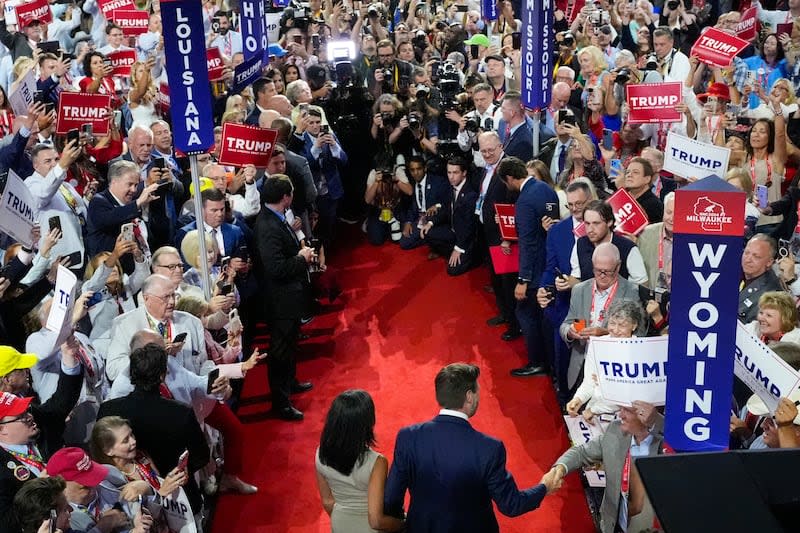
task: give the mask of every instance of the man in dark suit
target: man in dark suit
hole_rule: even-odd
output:
[[[431,421],[402,428],[397,436],[393,461],[384,491],[384,509],[387,514],[401,516],[406,489],[411,496],[406,525],[409,532],[446,533],[491,533],[499,531],[492,505],[493,500],[505,516],[517,516],[538,508],[546,494],[558,489],[561,485],[552,482],[556,472],[549,473],[534,487],[519,491],[512,476],[505,468],[506,451],[502,442],[474,429],[467,420],[476,413],[479,403],[478,366],[464,363],[453,363],[440,370],[435,379],[436,397],[441,409],[439,415]]]
[[[478,194],[467,186],[466,180],[469,164],[462,158],[456,157],[449,160],[447,164],[447,175],[451,189],[447,199],[434,215],[419,232],[431,248],[432,252],[447,258],[447,274],[453,276],[463,274],[476,264],[475,237],[476,223],[474,208]]]
[[[548,346],[543,327],[541,308],[535,300],[535,296],[545,264],[545,248],[546,234],[541,222],[545,215],[556,217],[559,211],[558,198],[554,190],[534,177],[528,176],[525,163],[516,157],[507,157],[500,162],[496,173],[511,191],[519,193],[515,207],[515,218],[519,249],[519,272],[514,294],[516,299],[516,314],[526,341],[529,362],[523,367],[512,370],[511,374],[518,377],[541,375],[548,373],[549,361]]]
[[[273,175],[265,180],[261,196],[265,204],[256,221],[255,237],[265,297],[267,317],[270,329],[270,340],[268,364],[268,377],[272,400],[272,409],[279,418],[286,420],[303,420],[303,413],[290,404],[290,393],[310,390],[312,386],[310,382],[298,382],[296,378],[296,345],[301,319],[305,315],[304,295],[305,287],[309,283],[308,268],[314,257],[314,249],[302,245],[286,222],[285,212],[291,205],[293,197],[293,187],[287,175]]]
[[[486,164],[485,173],[476,188],[479,194],[475,210],[483,229],[484,246],[491,247],[500,246],[510,254],[510,242],[502,239],[498,225],[495,221],[495,203],[510,204],[514,202],[513,196],[496,174],[497,165],[505,155],[497,132],[490,131],[479,134],[479,147]],[[497,306],[500,314],[488,320],[487,324],[491,326],[507,324],[509,328],[500,336],[504,340],[513,340],[521,335],[519,324],[515,314],[516,305],[514,295],[517,277],[516,273],[496,274],[490,261],[492,287],[494,291]],[[482,250],[488,257],[488,250]]]
[[[113,250],[122,225],[131,222],[137,225],[141,223],[142,209],[158,197],[158,182],[143,188],[136,199],[140,178],[140,170],[134,162],[120,160],[111,165],[108,174],[109,183],[108,188],[94,195],[88,207],[88,234],[87,241],[90,257],[100,252]],[[127,273],[133,272],[132,255],[125,255],[122,264]]]
[[[221,257],[228,256],[233,257],[240,247],[246,246],[244,235],[241,229],[232,224],[225,222],[225,195],[215,188],[205,190],[201,194],[203,213],[203,219],[204,232],[210,234],[216,242]],[[192,221],[177,232],[176,241],[178,248],[187,232],[197,229],[197,221]],[[231,263],[232,268],[237,269],[241,268],[241,258],[232,258]]]
[[[651,191],[664,203],[666,195],[673,191],[677,190],[677,181],[671,177],[665,177],[661,175],[664,161],[664,154],[656,148],[648,146],[641,150],[641,157],[649,161],[653,171],[651,183]]]
[[[529,161],[533,156],[532,131],[522,106],[520,93],[516,91],[509,91],[504,96],[500,107],[502,118],[499,122],[498,129],[504,152],[507,156],[515,157],[525,162]]]
[[[408,198],[408,205],[401,212],[401,225],[402,233],[399,243],[400,247],[405,250],[413,249],[423,244],[418,225],[421,217],[438,206],[445,205],[449,197],[447,183],[439,177],[432,175],[426,171],[426,166],[423,156],[411,156],[406,163],[407,174],[413,179],[413,192]]]
[[[206,466],[210,458],[208,445],[191,406],[160,395],[160,391],[167,374],[167,353],[163,347],[150,343],[133,350],[130,356],[130,380],[135,390],[125,397],[109,400],[101,404],[97,416],[98,420],[106,416],[119,416],[128,420],[139,447],[148,452],[157,470],[163,474],[171,472],[178,464],[179,457],[185,451],[189,452],[187,473],[188,481],[184,488],[194,514],[200,513],[202,506],[202,497],[194,478],[194,473]]]
[[[641,157],[635,157],[631,159],[625,172],[624,185],[626,190],[637,202],[645,212],[650,223],[658,223],[662,221],[663,215],[663,204],[660,198],[653,193],[651,189],[651,184],[654,173],[649,161]]]
[[[738,317],[741,322],[748,323],[757,319],[758,312],[758,303],[761,296],[764,292],[785,290],[783,284],[771,268],[777,253],[777,246],[774,239],[764,234],[755,234],[745,247],[742,257],[742,269],[744,278],[739,295]]]
[[[259,126],[259,118],[262,112],[268,110],[268,103],[271,98],[277,94],[273,80],[265,77],[261,77],[252,84],[252,90],[256,97],[255,107],[251,113],[245,118],[245,124]]]

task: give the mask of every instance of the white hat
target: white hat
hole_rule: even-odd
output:
[[[764,402],[758,396],[754,394],[747,400],[747,409],[753,414],[757,416],[762,416],[771,415],[771,412]],[[789,394],[788,398],[796,404],[800,401],[800,389],[796,389]],[[793,422],[796,425],[800,425],[800,413],[798,413]]]

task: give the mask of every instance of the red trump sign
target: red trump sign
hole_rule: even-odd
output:
[[[98,0],[98,3],[103,14],[106,19],[110,20],[114,19],[114,15],[115,11],[120,9],[133,10],[136,8],[134,0]]]
[[[515,208],[514,204],[495,204],[495,209],[498,217],[501,236],[504,240],[518,240],[518,236],[515,221]]]
[[[662,82],[664,83],[630,85],[626,85],[626,98],[629,108],[628,123],[652,123],[677,122],[681,120],[681,114],[675,109],[676,105],[682,101],[682,82]]]
[[[18,5],[15,9],[16,13],[18,27],[22,28],[27,25],[33,20],[38,20],[44,23],[49,23],[53,20],[50,6],[47,0],[34,0],[34,1]]]
[[[206,54],[207,58],[207,65],[209,72],[209,81],[219,81],[223,76],[225,65],[218,47],[207,48]]]
[[[614,213],[616,223],[613,231],[623,234],[637,235],[648,225],[649,221],[644,211],[635,199],[624,189],[618,189],[612,196],[608,198],[607,203],[611,206]]]
[[[738,37],[729,34],[715,28],[708,28],[697,40],[691,50],[691,55],[697,57],[701,61],[710,65],[724,68],[730,65],[735,56],[748,46],[748,42]]]
[[[757,18],[757,8],[754,6],[749,8],[741,14],[741,20],[737,25],[735,31],[737,37],[746,41],[750,42],[756,37],[758,23]]]
[[[130,76],[131,72],[131,67],[137,59],[136,51],[131,49],[132,50],[121,50],[110,53],[107,57],[111,60],[112,68],[112,76]]]
[[[277,136],[277,130],[259,128],[253,126],[230,123],[226,123],[223,127],[219,160],[220,164],[240,167],[249,164],[262,168],[266,167],[270,159]]]
[[[103,136],[108,133],[109,125],[109,110],[111,103],[111,96],[107,95],[66,92],[60,93],[59,98],[56,132],[58,134],[65,134],[72,129],[78,129],[85,124],[92,124],[93,134]]]
[[[149,14],[143,11],[127,9],[116,9],[113,14],[113,20],[122,30],[125,36],[136,36],[148,32],[149,18]]]

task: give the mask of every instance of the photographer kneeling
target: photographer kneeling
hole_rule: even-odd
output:
[[[411,195],[412,189],[405,172],[404,159],[402,155],[397,156],[394,165],[390,157],[383,157],[379,154],[376,158],[376,168],[369,172],[364,200],[370,206],[366,221],[366,230],[369,244],[380,246],[390,237],[393,242],[399,242],[402,234],[400,224],[397,218],[401,207],[403,196]]]

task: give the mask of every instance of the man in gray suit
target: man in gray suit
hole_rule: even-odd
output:
[[[555,479],[559,480],[568,473],[580,468],[602,463],[606,477],[606,486],[600,510],[600,529],[602,533],[612,533],[618,531],[638,531],[652,527],[654,513],[646,497],[645,491],[635,467],[635,459],[644,456],[654,456],[661,453],[663,441],[663,427],[664,419],[650,403],[634,401],[632,407],[621,407],[618,420],[613,421],[601,436],[581,445],[570,448],[555,463],[551,470],[555,470]]]
[[[779,277],[773,272],[772,266],[777,253],[777,245],[774,239],[764,234],[756,234],[750,240],[745,247],[742,257],[742,269],[744,280],[739,293],[738,317],[741,322],[748,323],[756,320],[758,313],[758,302],[762,294],[771,291],[783,291],[785,288]]]
[[[579,283],[572,288],[569,311],[559,330],[561,337],[571,348],[570,362],[567,377],[568,386],[573,389],[578,382],[583,366],[588,337],[607,335],[606,322],[608,309],[614,301],[625,300],[641,302],[640,286],[619,276],[621,260],[619,251],[613,243],[601,243],[595,249],[592,256],[594,278]]]
[[[182,366],[198,375],[208,374],[216,365],[207,357],[203,325],[199,319],[188,313],[174,310],[176,299],[176,285],[171,279],[159,274],[153,274],[146,279],[142,288],[143,305],[115,318],[112,324],[106,362],[106,372],[110,381],[115,380],[129,365],[130,341],[137,332],[147,329],[157,332],[165,341],[165,349],[170,356],[174,356]]]

